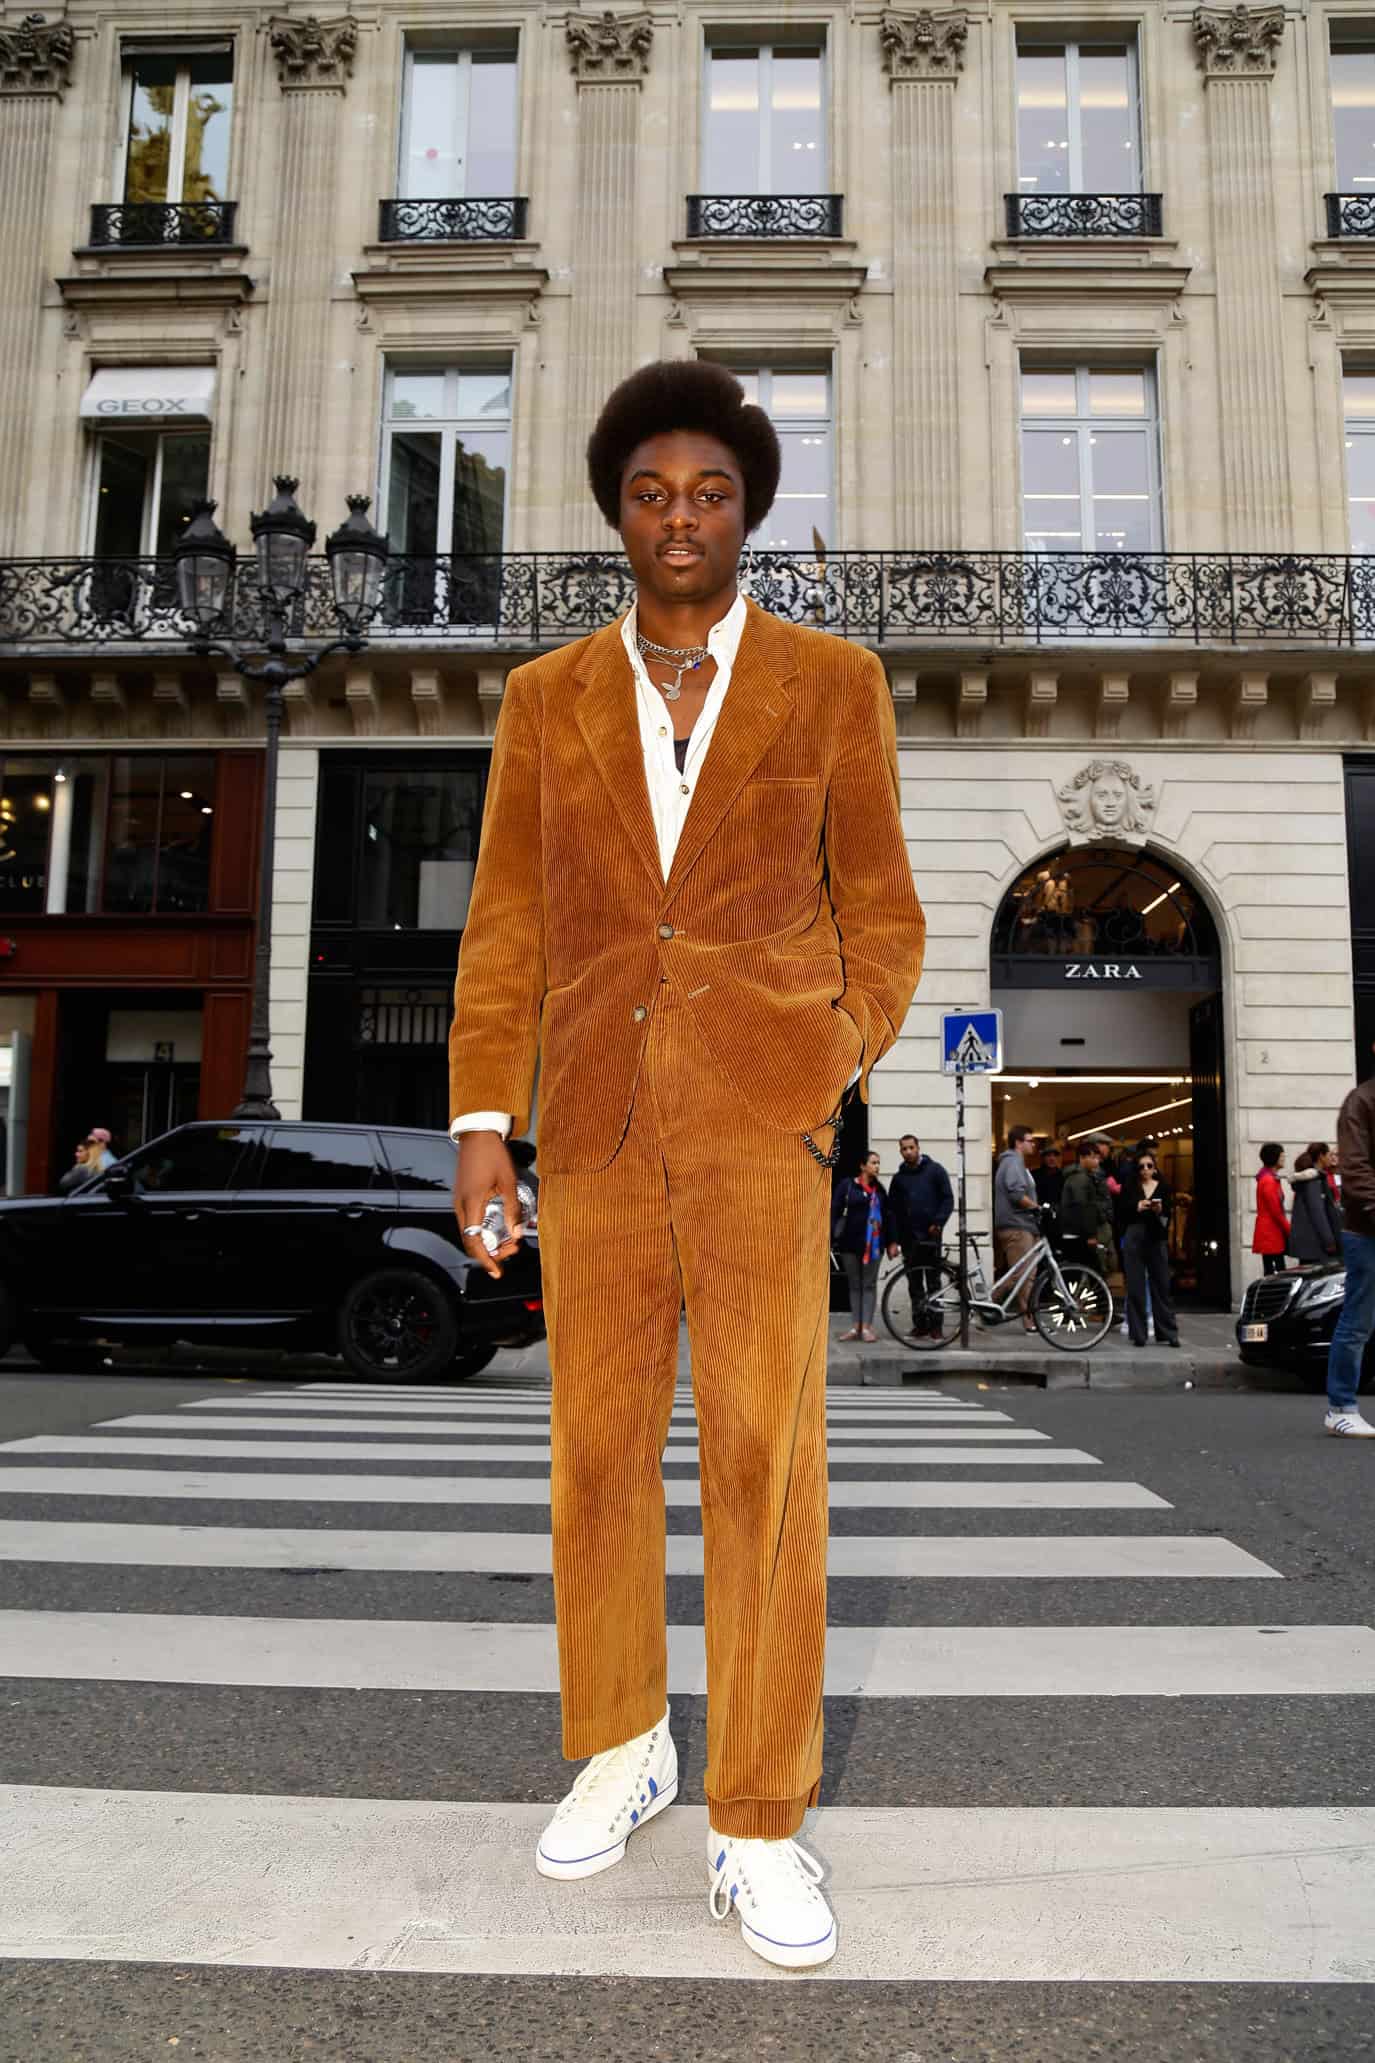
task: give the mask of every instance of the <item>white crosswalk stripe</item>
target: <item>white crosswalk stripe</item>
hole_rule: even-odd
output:
[[[0,1445],[0,1564],[121,1584],[79,1607],[0,1610],[0,1672],[12,1704],[29,1682],[159,1686],[169,1698],[228,1698],[261,1689],[338,1695],[551,1698],[557,1689],[549,1527],[549,1388],[534,1379],[426,1388],[325,1381],[236,1394],[222,1386],[170,1411],[137,1411],[70,1434],[36,1434]],[[889,1385],[830,1391],[827,1408],[833,1515],[827,1569],[842,1607],[827,1642],[828,1698],[924,1701],[1278,1699],[1375,1696],[1375,1630],[1353,1624],[1265,1624],[1261,1592],[1284,1579],[1239,1542],[1174,1528],[1191,1518],[1146,1484],[1107,1479],[1102,1460],[980,1402]],[[292,1968],[771,1980],[771,1971],[705,1913],[701,1808],[685,1798],[640,1837],[614,1878],[551,1886],[529,1868],[546,1804],[85,1788],[77,1768],[71,1785],[0,1788],[0,1956]],[[808,1819],[807,1842],[827,1865],[844,1944],[826,1980],[1332,1983],[1371,1977],[1359,1930],[1375,1886],[1375,1810],[1192,1806],[822,1807]],[[670,1593],[669,1695],[699,1699],[704,1689],[699,1459],[690,1385],[678,1383],[666,1450],[667,1574],[698,1586]],[[1057,1623],[1054,1584],[1230,1585],[1236,1622],[1191,1624],[1185,1610],[1137,1622]],[[932,1590],[1028,1582],[1050,1602],[1013,1625],[931,1614]],[[330,1603],[294,1616],[281,1588],[240,1603],[235,1587],[293,1573],[328,1578]],[[434,1575],[473,1579],[487,1616],[437,1609]],[[174,1570],[198,1584],[196,1608],[171,1608],[139,1587]],[[527,1585],[509,1619],[501,1579]],[[652,1918],[627,1930],[627,1904]]]

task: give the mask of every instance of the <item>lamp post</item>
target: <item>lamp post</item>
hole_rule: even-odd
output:
[[[242,1098],[232,1115],[240,1119],[277,1119],[280,1114],[272,1099],[269,999],[277,770],[286,683],[312,674],[324,658],[340,650],[361,651],[380,597],[390,544],[367,521],[368,497],[348,496],[349,517],[325,542],[334,607],[343,635],[313,651],[289,654],[286,641],[289,620],[305,589],[308,556],[317,528],[293,500],[298,480],[281,475],[275,479],[276,496],[265,510],[251,516],[263,620],[261,636],[240,647],[220,638],[232,594],[236,549],[214,523],[214,501],[199,502],[173,551],[180,606],[196,627],[190,643],[198,655],[223,657],[242,678],[263,682],[266,745],[259,902],[250,1033]]]

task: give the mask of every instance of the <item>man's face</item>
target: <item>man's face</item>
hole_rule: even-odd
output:
[[[900,1145],[900,1151],[903,1161],[909,1165],[915,1165],[920,1157],[919,1141],[909,1138],[902,1141]]]
[[[1082,1156],[1080,1163],[1081,1167],[1090,1174],[1096,1172],[1100,1164],[1100,1157],[1097,1150]]]
[[[1016,1143],[1016,1150],[1025,1163],[1029,1159],[1035,1150],[1035,1140],[1030,1136],[1019,1139]]]
[[[638,586],[664,602],[707,601],[733,586],[744,541],[745,489],[738,463],[726,445],[703,433],[671,431],[646,440],[632,452],[621,480],[621,534]]]

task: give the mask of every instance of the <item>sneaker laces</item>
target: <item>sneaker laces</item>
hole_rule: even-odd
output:
[[[604,1787],[611,1791],[613,1785],[623,1794],[629,1794],[657,1746],[660,1730],[657,1726],[648,1734],[595,1754],[579,1774],[555,1812],[555,1820],[567,1818],[576,1811],[597,1808],[599,1802],[597,1794]]]
[[[800,1884],[807,1899],[815,1895],[824,1875],[824,1866],[791,1839],[754,1839],[724,1840],[722,1861],[716,1867],[709,1898],[709,1911],[718,1920],[728,1917],[735,1889],[742,1884],[756,1899],[796,1893]]]

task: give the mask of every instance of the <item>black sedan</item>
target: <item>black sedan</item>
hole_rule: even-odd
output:
[[[1306,1376],[1315,1389],[1325,1386],[1327,1351],[1345,1296],[1345,1272],[1340,1262],[1293,1268],[1253,1280],[1246,1289],[1235,1330],[1241,1358],[1250,1364],[1286,1366]],[[1372,1343],[1364,1358],[1361,1389],[1375,1388],[1375,1347]]]
[[[545,1335],[536,1226],[494,1281],[462,1249],[451,1196],[457,1154],[446,1134],[366,1125],[228,1121],[189,1124],[153,1141],[67,1197],[0,1200],[0,1353],[19,1338],[41,1364],[80,1366],[82,1343],[234,1343],[340,1353],[357,1376],[374,1381],[452,1379],[479,1371],[501,1347],[524,1347]],[[533,1149],[517,1141],[512,1152],[527,1163]]]

